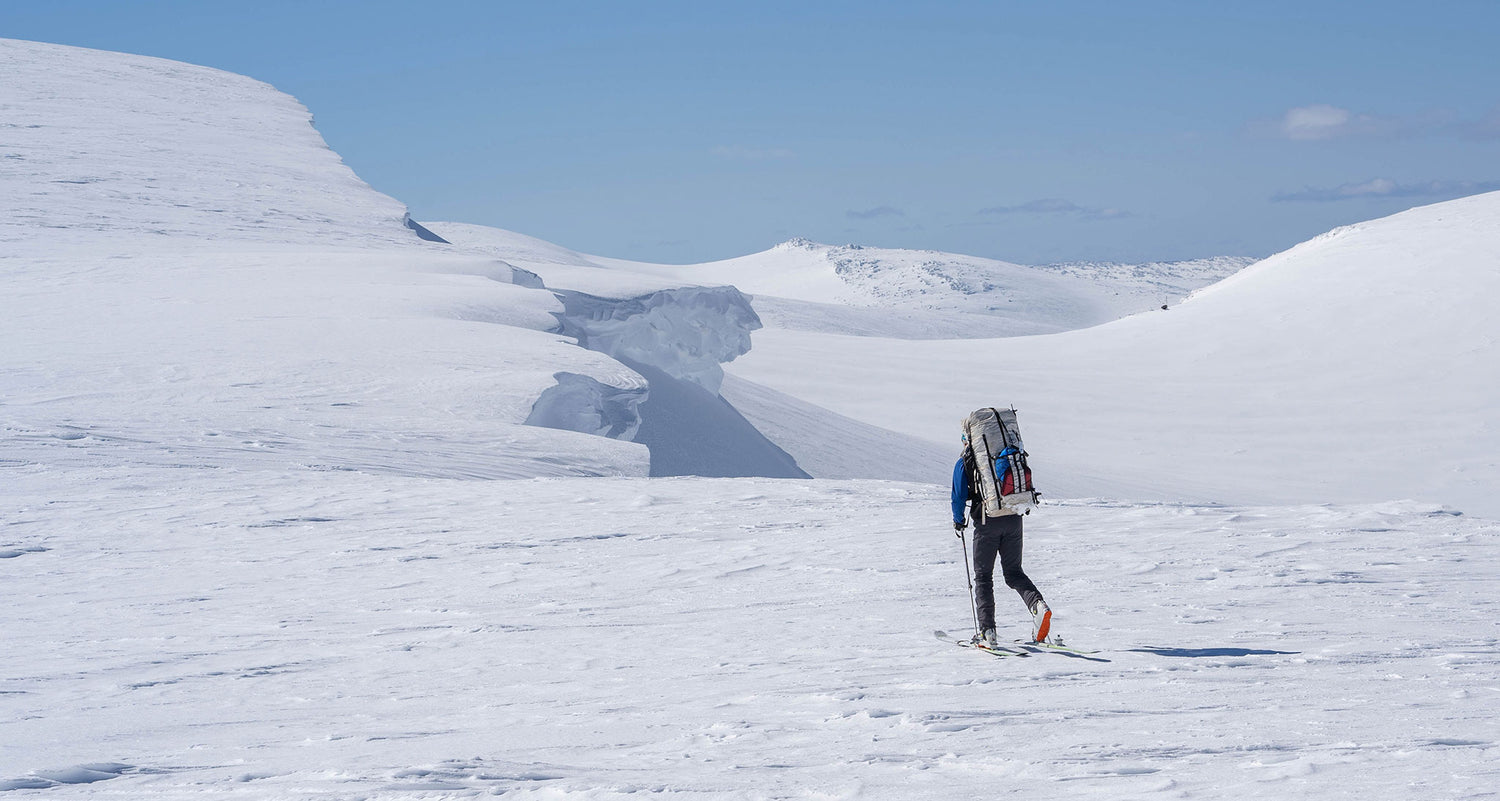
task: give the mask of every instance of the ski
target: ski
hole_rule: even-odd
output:
[[[1030,655],[1026,650],[1003,647],[991,647],[975,641],[957,638],[941,630],[936,630],[933,635],[938,639],[962,647],[985,652],[997,657],[1013,656],[1018,657],[1025,657]]]

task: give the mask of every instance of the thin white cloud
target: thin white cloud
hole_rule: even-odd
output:
[[[1360,119],[1349,110],[1325,104],[1316,104],[1289,109],[1283,116],[1279,128],[1282,135],[1293,140],[1322,140],[1348,136],[1360,123]]]
[[[1312,104],[1289,109],[1279,118],[1252,123],[1249,130],[1263,135],[1295,141],[1324,141],[1357,138],[1402,139],[1433,136],[1478,139],[1500,139],[1500,107],[1481,117],[1465,117],[1449,110],[1436,109],[1410,115],[1388,115],[1360,112],[1329,104]]]
[[[1406,184],[1383,178],[1376,178],[1364,182],[1344,184],[1333,188],[1317,188],[1307,187],[1299,191],[1279,193],[1271,198],[1274,202],[1332,202],[1365,198],[1411,198],[1456,197],[1500,190],[1500,181],[1449,181],[1437,180]]]

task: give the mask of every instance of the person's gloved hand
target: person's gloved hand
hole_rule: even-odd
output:
[[[966,520],[960,520],[953,523],[956,534],[961,534],[966,529],[967,525]]]

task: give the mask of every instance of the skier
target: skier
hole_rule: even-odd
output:
[[[1050,633],[1051,611],[1038,590],[1022,569],[1023,517],[1007,507],[1000,515],[986,518],[977,485],[975,457],[967,435],[963,435],[964,450],[953,471],[952,486],[952,515],[956,534],[961,537],[966,527],[965,506],[974,523],[973,559],[974,567],[974,603],[980,637],[986,646],[998,647],[995,625],[995,603],[993,589],[993,569],[998,554],[1005,584],[1018,593],[1033,617],[1032,640],[1044,642]]]

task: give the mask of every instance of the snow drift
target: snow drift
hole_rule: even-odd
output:
[[[700,385],[718,392],[720,364],[744,352],[729,328],[707,319],[688,326],[670,317],[641,315],[647,304],[673,311],[668,299],[711,290],[673,289],[687,282],[730,285],[753,296],[736,295],[746,303],[724,306],[737,319],[756,318],[746,332],[765,324],[771,332],[821,332],[921,339],[1012,335],[1070,330],[1156,307],[1243,267],[1247,260],[1230,258],[1150,265],[1080,264],[1031,267],[947,253],[826,245],[795,239],[760,253],[714,263],[678,266],[634,262],[589,255],[518,233],[478,225],[438,222],[425,225],[461,249],[498,258],[545,279],[549,286],[579,289],[558,291],[570,309],[563,330],[632,365],[671,362],[674,345],[660,351],[657,332],[694,329],[729,335],[715,360],[688,356],[684,364],[702,364],[709,375]],[[744,430],[739,418],[769,439],[783,456],[757,446],[744,452],[764,452],[767,460],[744,458],[752,474],[943,481],[954,457],[949,437],[938,443],[849,417],[752,381],[732,381],[723,393],[735,413],[719,423]],[[678,434],[676,443],[653,443],[653,472],[662,453],[694,454],[672,470],[706,475],[735,475],[705,466],[682,426],[646,427],[644,438],[656,431]],[[879,385],[842,373],[844,391],[861,392]],[[638,345],[625,344],[636,334],[609,331],[622,325],[615,317],[623,317],[643,339]],[[766,465],[785,463],[789,456],[798,467],[795,473],[777,472]],[[662,396],[642,408],[661,415]],[[691,431],[712,438],[713,426],[696,426]],[[818,371],[816,360],[799,368]]]
[[[558,318],[562,333],[579,338],[579,345],[631,363],[650,365],[677,379],[690,382],[716,395],[723,380],[723,364],[747,353],[751,348],[750,334],[763,325],[748,301],[735,287],[687,287],[659,291],[635,298],[609,299],[563,289],[558,293],[564,307]]]
[[[577,347],[554,332],[562,305],[532,274],[421,237],[400,203],[365,186],[322,141],[302,104],[258,81],[220,71],[152,58],[0,39],[0,107],[6,111],[0,180],[0,338],[6,353],[0,378],[0,442],[10,463],[78,466],[141,463],[219,467],[241,465],[307,470],[350,469],[438,477],[511,478],[545,475],[647,475],[648,450],[630,442],[523,425],[562,372],[614,399],[644,392],[645,380],[613,359]]]
[[[647,446],[651,453],[651,475],[751,476],[808,478],[790,455],[767,439],[719,393],[724,376],[722,364],[750,351],[750,333],[762,325],[747,299],[734,287],[687,287],[659,291],[635,298],[609,299],[574,291],[558,290],[564,309],[557,315],[562,333],[576,337],[581,346],[607,354],[647,377],[648,393],[626,406],[600,407],[572,417],[590,426],[596,418],[614,420],[610,430]],[[578,403],[601,403],[605,398],[577,392],[578,382],[572,381],[567,395],[549,390],[537,404],[548,413],[564,396]],[[534,413],[529,422],[548,426],[551,416]],[[619,416],[627,411],[636,416],[632,424]]]
[[[458,248],[409,217],[402,205],[363,184],[322,141],[300,103],[250,78],[165,60],[22,42],[0,41],[0,104],[7,108],[6,171],[0,175],[0,241],[8,291],[0,303],[0,333],[17,350],[3,388],[9,402],[0,413],[22,459],[110,459],[121,438],[151,441],[159,458],[215,465],[244,458],[316,469],[378,470],[429,476],[508,478],[555,475],[807,475],[718,395],[723,362],[746,352],[759,321],[746,298],[733,288],[678,287],[666,279],[596,282],[598,270],[549,284],[536,272],[471,248]],[[90,431],[87,438],[57,440],[54,431]],[[139,419],[145,409],[172,411],[167,418]],[[654,395],[640,371],[656,369]],[[715,434],[718,448],[697,447]]]
[[[998,341],[926,342],[768,331],[732,370],[742,377],[867,423],[937,442],[952,441],[959,417],[984,403],[1008,403],[1020,408],[1040,486],[1053,494],[1238,502],[1355,502],[1407,497],[1440,502],[1487,515],[1500,514],[1493,487],[1500,485],[1500,432],[1490,419],[1500,402],[1500,319],[1486,305],[1500,290],[1500,192],[1433,205],[1331,232],[1250,267],[1170,310],[1139,315],[1087,330]],[[889,396],[849,390],[862,384],[902,385],[903,392]]]

